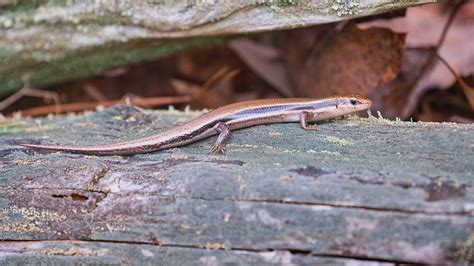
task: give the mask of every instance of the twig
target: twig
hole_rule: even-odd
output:
[[[200,89],[204,92],[212,88],[218,80],[219,81],[228,71],[228,67],[224,66],[226,67],[221,68],[208,79],[207,79],[201,87]]]
[[[216,86],[218,83],[229,80],[233,78],[239,73],[240,73],[240,69],[229,70],[227,66],[221,68],[208,79],[204,82],[204,83],[200,88],[200,93],[204,93],[209,90]]]
[[[215,85],[214,83],[214,86],[218,84],[217,83],[220,83],[226,81],[231,80],[240,73],[241,70],[239,69],[233,69],[235,70],[228,71]]]
[[[443,29],[436,45],[431,49],[429,50],[431,51],[428,58],[425,63],[422,67],[415,79],[412,86],[412,90],[416,87],[421,80],[421,77],[425,75],[426,73],[431,67],[434,61],[436,55],[439,49],[443,43],[447,34],[448,31],[459,9],[468,1],[464,0],[459,2],[453,7],[453,8]],[[415,47],[413,48],[406,48],[406,50],[418,49]]]
[[[472,109],[474,109],[474,88],[471,87],[461,78],[451,66],[439,53],[439,49],[443,43],[447,34],[448,30],[454,19],[456,15],[459,10],[467,1],[464,0],[457,3],[453,8],[445,25],[437,43],[434,47],[420,47],[406,48],[406,50],[428,50],[430,53],[429,58],[419,73],[414,82],[413,87],[415,87],[420,82],[421,78],[429,68],[432,64],[435,58],[441,61],[448,69],[452,73],[459,85],[462,89]]]
[[[436,46],[435,47],[435,48],[437,52],[443,43],[447,34],[448,30],[454,19],[459,10],[467,1],[466,0],[462,0],[458,2],[453,8],[440,36]]]
[[[209,78],[199,89],[198,91],[192,94],[192,96],[194,99],[202,97],[210,90],[211,90],[216,87],[216,85],[222,82],[230,80],[240,73],[240,69],[228,70],[228,68],[227,67],[223,67]]]
[[[109,100],[107,98],[97,87],[90,84],[85,84],[83,87],[84,90],[93,100],[98,101],[105,101]]]
[[[37,97],[45,99],[51,99],[55,102],[54,108],[54,112],[58,113],[61,112],[60,105],[60,101],[58,93],[49,91],[34,89],[25,84],[20,90],[4,100],[0,102],[0,111],[4,110],[5,109],[9,106],[16,102],[20,99],[25,96]]]
[[[462,89],[472,109],[474,110],[474,88],[470,86],[461,78],[444,58],[440,56],[438,52],[436,50],[435,52],[435,56],[445,65],[455,78],[459,85]]]
[[[177,96],[175,97],[158,97],[142,98],[138,97],[130,98],[131,104],[139,106],[145,108],[152,108],[160,106],[170,105],[177,104],[188,104],[191,100],[191,96]],[[59,105],[60,109],[62,113],[69,112],[79,112],[87,110],[94,110],[98,106],[110,107],[110,106],[122,104],[126,104],[126,100],[111,100],[113,101],[96,102],[74,103],[65,104]],[[44,106],[22,110],[22,115],[29,116],[42,116],[51,113],[52,111],[57,105],[50,105],[48,106]]]

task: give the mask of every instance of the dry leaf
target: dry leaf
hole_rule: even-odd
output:
[[[378,90],[371,94],[371,98],[373,101],[372,109],[376,111],[381,111],[384,117],[391,119],[395,119],[396,117],[400,117],[406,105],[407,99],[423,67],[426,64],[430,57],[430,52],[426,50],[407,50],[404,54],[400,71],[396,79],[384,85]]]
[[[298,88],[299,94],[305,96],[325,96],[335,94],[357,93],[365,95],[369,95],[379,86],[395,78],[399,71],[404,41],[404,34],[398,34],[386,29],[379,29],[359,30],[355,25],[349,24],[339,33],[329,30],[325,34],[317,33],[323,36],[322,40],[323,44],[316,45],[310,55],[305,63],[305,67],[302,72]],[[288,44],[294,46],[298,49],[299,44],[290,39]],[[311,34],[309,29],[305,34]],[[294,67],[289,62],[289,68]]]
[[[406,47],[427,47],[436,45],[441,35],[441,33],[447,21],[451,8],[445,4],[436,4],[420,7],[407,9],[406,18],[399,18],[388,20],[376,20],[358,25],[365,28],[374,26],[389,28],[397,32],[407,32]],[[451,25],[448,31],[443,44],[439,49],[439,53],[454,69],[461,76],[468,76],[474,74],[474,1],[464,5],[458,13]],[[413,113],[414,109],[418,103],[420,95],[426,90],[435,87],[444,89],[448,88],[455,82],[455,78],[441,62],[436,62],[427,74],[422,77],[414,89],[405,93],[406,97],[402,101],[407,103],[398,115],[406,119]]]
[[[273,47],[258,43],[246,38],[232,41],[229,45],[251,69],[253,69],[257,74],[285,97],[290,97],[295,95],[291,85],[287,70],[285,65],[278,50]]]
[[[420,97],[420,102],[414,113],[414,117],[419,120],[426,121],[434,121],[439,122],[448,121],[462,123],[472,123],[474,116],[474,111],[467,102],[461,87],[457,83],[453,86],[446,90],[433,89],[425,91]],[[474,77],[471,75],[470,82],[474,81]]]
[[[302,76],[308,64],[308,58],[317,57],[319,52],[323,51],[326,47],[330,39],[337,33],[335,29],[336,24],[327,24],[325,25],[320,25],[309,28],[296,29],[283,32],[282,45],[283,49],[282,54],[287,65],[288,72],[293,83],[298,87]]]

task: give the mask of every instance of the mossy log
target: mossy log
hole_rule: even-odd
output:
[[[219,42],[226,39],[224,36],[307,26],[376,14],[426,3],[439,2],[435,0],[397,1],[390,0],[351,1],[295,1],[295,3],[279,1],[273,4],[265,1],[223,1],[218,4],[213,1],[196,1],[193,5],[188,1],[175,1],[171,4],[164,1],[147,1],[85,0],[81,1],[63,0],[33,0],[29,1],[3,0],[0,4],[0,95],[14,91],[26,84],[39,87],[101,73],[107,69],[166,56],[173,53],[198,46]]]
[[[159,111],[150,112],[130,107],[116,107],[86,115],[33,120],[25,119],[3,124],[0,139],[0,252],[2,263],[131,263],[204,264],[209,265],[229,263],[246,264],[344,264],[356,262],[373,263],[429,263],[442,264],[474,261],[474,175],[474,125],[397,122],[371,117],[367,119],[355,118],[324,122],[316,132],[303,131],[297,123],[279,124],[253,127],[233,132],[225,154],[208,154],[213,138],[182,147],[134,156],[90,156],[29,150],[17,145],[24,143],[90,144],[115,142],[150,135],[199,115],[193,112]]]

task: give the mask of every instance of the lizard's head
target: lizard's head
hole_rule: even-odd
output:
[[[341,96],[341,97],[337,99],[336,107],[337,111],[343,115],[365,110],[369,109],[372,105],[372,101],[369,99],[359,95],[348,95],[346,96]]]

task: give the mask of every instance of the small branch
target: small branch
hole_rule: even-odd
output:
[[[442,57],[441,57],[437,51],[435,51],[435,55],[447,68],[450,71],[457,81],[459,85],[462,89],[472,109],[474,110],[474,88],[468,85],[455,71],[446,60]]]
[[[87,95],[88,95],[93,99],[96,101],[102,102],[103,101],[108,101],[108,99],[96,86],[89,84],[85,84],[83,88]]]
[[[185,94],[190,95],[193,103],[207,107],[214,108],[221,106],[228,103],[229,101],[226,96],[219,93],[213,91],[218,85],[230,80],[240,73],[240,69],[229,70],[228,67],[223,67],[216,72],[201,85],[193,84],[177,79],[173,79],[171,82],[176,91],[180,94]]]
[[[224,67],[220,69],[215,73],[208,79],[207,79],[201,87],[200,90],[203,92],[207,91],[213,87],[214,87],[217,82],[228,72],[228,68],[226,67]]]
[[[60,101],[58,93],[49,91],[34,89],[29,87],[29,85],[24,85],[22,89],[12,95],[4,100],[0,102],[0,111],[4,110],[5,109],[25,96],[37,97],[45,99],[51,99],[56,103],[52,106],[51,110],[53,108],[55,113],[59,113],[61,112],[60,105]]]
[[[75,103],[56,105],[43,106],[22,110],[22,114],[25,116],[43,116],[48,114],[52,112],[55,108],[59,108],[59,113],[74,112],[79,112],[87,110],[93,110],[100,106],[108,107],[121,104],[126,104],[126,100],[113,100],[111,101],[97,102]],[[136,97],[130,99],[130,103],[137,106],[145,108],[154,108],[160,106],[172,105],[177,104],[188,104],[191,100],[191,96],[176,96],[174,97],[156,97],[144,98]]]
[[[467,1],[463,0],[457,3],[453,8],[443,29],[437,43],[431,51],[427,60],[416,77],[414,83],[413,81],[412,90],[416,87],[420,81],[422,77],[426,74],[433,64],[434,58],[439,49],[443,43],[447,34],[448,31],[455,17],[459,10]],[[408,48],[405,50],[418,49],[416,48]]]
[[[453,21],[460,8],[467,2],[466,0],[462,0],[458,2],[453,8],[440,36],[436,46],[436,51],[438,51],[442,44],[443,44],[449,28]]]

